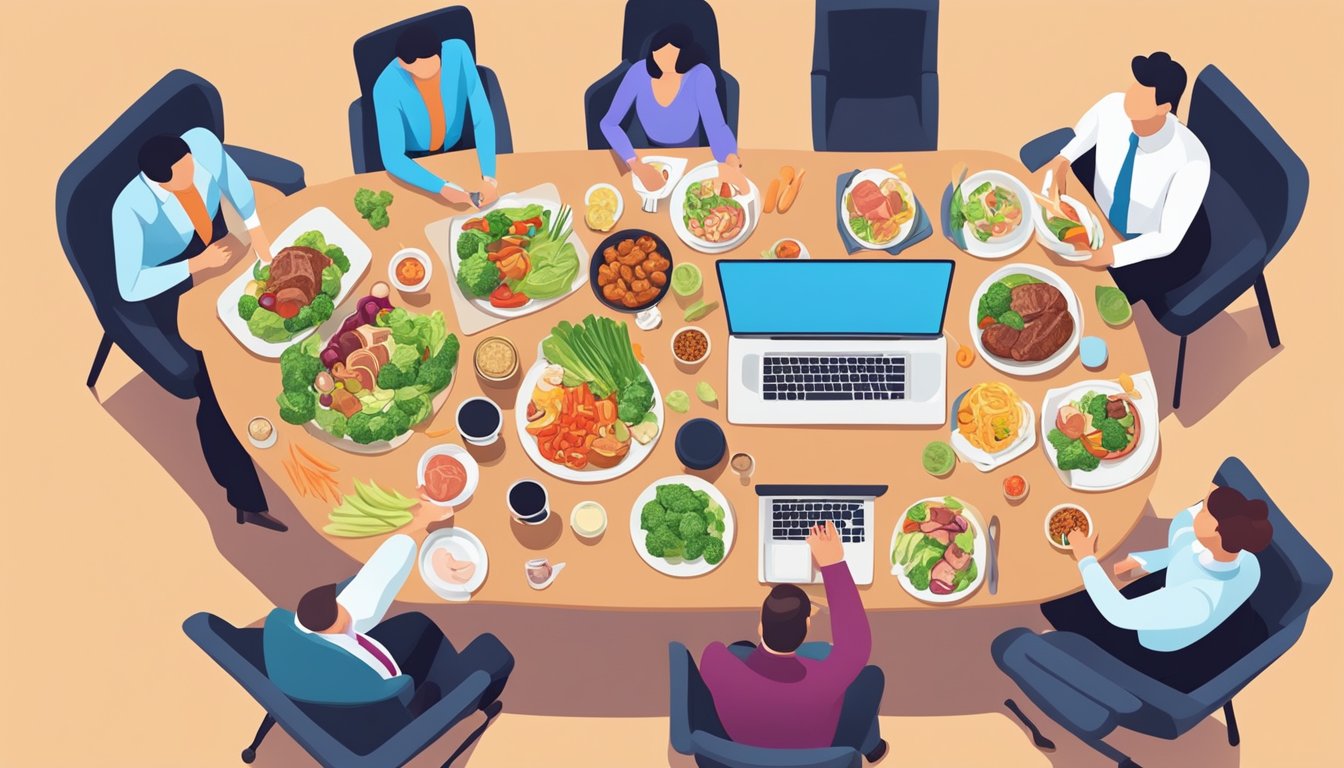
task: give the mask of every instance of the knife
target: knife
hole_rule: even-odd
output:
[[[992,516],[988,527],[989,547],[988,560],[989,576],[989,594],[996,595],[998,586],[998,563],[999,521],[997,516]]]

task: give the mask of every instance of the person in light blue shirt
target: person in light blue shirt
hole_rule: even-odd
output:
[[[1041,610],[1056,629],[1082,634],[1124,662],[1159,679],[1185,677],[1193,666],[1210,673],[1221,671],[1219,660],[1232,661],[1238,658],[1227,641],[1230,634],[1249,640],[1247,631],[1226,631],[1230,623],[1244,629],[1244,614],[1252,612],[1246,603],[1260,582],[1260,569],[1256,554],[1269,546],[1273,534],[1265,500],[1248,500],[1234,489],[1214,486],[1206,499],[1179,513],[1171,522],[1165,548],[1131,553],[1113,568],[1117,578],[1138,570],[1150,575],[1122,591],[1113,584],[1096,557],[1097,530],[1075,531],[1068,536],[1068,544],[1078,562],[1086,592],[1045,604]]]
[[[445,203],[486,206],[497,199],[495,132],[493,114],[471,51],[462,39],[439,40],[429,25],[420,24],[409,27],[396,42],[396,56],[374,82],[373,97],[379,147],[384,168],[395,178],[440,197]],[[460,139],[468,106],[471,114],[475,144],[482,180],[473,190],[481,195],[474,204],[469,191],[458,184],[442,179],[414,159],[447,150]]]

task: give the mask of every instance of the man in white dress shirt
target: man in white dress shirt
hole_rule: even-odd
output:
[[[1125,92],[1106,95],[1084,114],[1074,129],[1076,135],[1050,164],[1056,193],[1065,192],[1072,163],[1089,150],[1095,149],[1095,170],[1091,192],[1102,213],[1121,234],[1121,242],[1103,245],[1083,264],[1094,268],[1109,267],[1116,282],[1132,303],[1174,288],[1194,275],[1202,264],[1191,260],[1204,256],[1195,248],[1187,259],[1177,251],[1198,216],[1210,178],[1209,156],[1200,141],[1175,115],[1187,83],[1186,70],[1163,51],[1132,59],[1134,82]]]

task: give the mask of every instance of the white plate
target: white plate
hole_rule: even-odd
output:
[[[1057,453],[1046,436],[1054,428],[1056,415],[1061,406],[1091,391],[1108,394],[1122,394],[1123,390],[1115,380],[1088,380],[1063,388],[1051,389],[1046,393],[1041,410],[1040,430],[1041,442],[1051,466],[1067,486],[1075,490],[1094,492],[1114,490],[1128,485],[1145,475],[1155,461],[1159,445],[1159,427],[1158,398],[1151,373],[1147,372],[1133,377],[1135,389],[1143,396],[1133,402],[1138,410],[1140,425],[1139,445],[1128,455],[1119,459],[1102,461],[1098,469],[1088,472],[1077,470],[1063,471],[1057,469]]]
[[[311,230],[321,231],[328,244],[341,247],[350,262],[350,269],[342,276],[340,292],[333,302],[338,309],[362,278],[371,263],[371,250],[334,212],[324,207],[317,207],[301,215],[272,241],[272,255],[278,254],[283,248],[290,247],[299,236]],[[246,286],[253,278],[250,266],[224,288],[217,302],[217,315],[225,326],[246,349],[263,358],[278,359],[284,350],[314,333],[319,328],[311,327],[282,342],[268,342],[256,337],[238,312],[238,302]]]
[[[623,476],[637,467],[653,450],[666,427],[665,415],[661,394],[651,372],[646,366],[642,366],[653,389],[653,412],[658,422],[659,431],[648,444],[641,444],[632,438],[628,454],[618,465],[608,468],[593,468],[578,470],[546,460],[539,451],[537,438],[526,432],[527,421],[526,412],[534,390],[544,368],[551,363],[544,358],[539,342],[537,360],[524,376],[519,387],[514,409],[516,429],[519,441],[528,457],[547,474],[560,479],[574,482],[587,483],[601,482]]]
[[[574,246],[579,260],[579,268],[568,291],[561,296],[548,299],[533,299],[521,307],[505,309],[492,306],[487,297],[474,297],[462,292],[463,297],[479,310],[496,317],[508,319],[532,314],[566,297],[587,283],[589,275],[588,252],[575,230],[566,241]],[[462,232],[463,225],[469,220],[481,217],[496,209],[509,208],[521,208],[535,204],[551,211],[552,218],[557,215],[562,204],[551,199],[507,194],[500,197],[497,202],[483,209],[451,219],[448,239],[450,279],[455,281],[462,261],[457,252],[456,243]],[[571,212],[571,227],[574,223],[574,212]]]
[[[348,436],[336,438],[319,427],[315,421],[309,421],[303,425],[310,435],[335,448],[357,455],[377,455],[389,452],[406,443],[415,432],[416,425],[389,441],[377,441],[366,444],[357,443]],[[423,424],[432,420],[446,401],[456,381],[458,366],[455,366],[448,385],[431,400],[431,413],[419,424]]]
[[[699,477],[688,475],[674,475],[659,480],[647,486],[636,499],[630,512],[630,531],[632,542],[637,553],[653,569],[666,575],[683,578],[699,576],[714,570],[726,560],[731,550],[735,532],[735,523],[733,510],[725,496],[713,485]],[[701,558],[691,561],[675,558],[671,560],[650,555],[644,547],[646,533],[640,526],[640,514],[644,505],[655,498],[657,486],[680,483],[693,489],[707,493],[725,511],[723,536],[724,548],[724,557],[719,564],[711,565]]]
[[[582,217],[587,227],[586,210],[590,205],[589,201],[594,192],[600,189],[605,189],[609,190],[615,194],[617,202],[616,208],[613,214],[613,225],[606,230],[600,230],[603,232],[609,232],[615,228],[615,224],[620,221],[624,211],[624,204],[623,197],[620,192],[615,186],[608,183],[596,183],[587,190],[584,195],[584,200],[585,216]]]
[[[1067,363],[1076,350],[1083,332],[1083,315],[1076,295],[1070,285],[1055,273],[1042,267],[1028,264],[1019,264],[1001,268],[986,278],[972,295],[969,311],[969,328],[977,353],[994,368],[1010,375],[1027,377],[1051,372]],[[1011,274],[1023,274],[1032,276],[1059,289],[1066,299],[1067,308],[1074,320],[1073,333],[1063,346],[1044,361],[1020,362],[995,356],[987,352],[983,345],[977,317],[979,300],[992,284]]]
[[[774,255],[775,249],[782,243],[787,240],[792,240],[799,245],[800,253],[796,260],[811,259],[810,252],[802,241],[796,238],[780,238],[771,245],[767,251],[762,254],[762,258],[767,259],[777,259]]]
[[[988,259],[997,259],[1006,257],[1016,252],[1026,245],[1033,235],[1034,228],[1022,222],[1007,236],[982,243],[973,235],[971,226],[969,222],[962,226],[967,252],[976,257]],[[983,183],[988,181],[996,185],[1007,187],[1017,195],[1022,205],[1022,215],[1033,220],[1039,215],[1034,199],[1027,188],[1015,177],[1005,172],[996,170],[985,170],[972,175],[963,182],[960,187],[963,199],[968,199],[971,192]]]
[[[912,596],[924,602],[935,604],[945,604],[958,602],[974,594],[986,577],[987,565],[987,540],[980,522],[978,510],[961,498],[951,496],[965,506],[959,513],[968,521],[969,528],[974,534],[974,551],[971,555],[977,567],[977,575],[965,589],[948,595],[938,595],[928,590],[918,590],[906,576],[902,566],[891,563],[891,573],[896,576],[903,589]],[[891,562],[897,539],[905,522],[907,513],[910,508],[922,502],[943,503],[945,496],[923,498],[909,504],[897,519],[886,555],[887,563]]]
[[[966,391],[954,401],[949,419],[951,435],[950,443],[959,456],[982,472],[989,472],[1027,453],[1035,444],[1035,412],[1025,400],[1021,400],[1021,429],[1016,439],[1001,451],[990,453],[973,445],[959,430],[957,426],[956,412]]]
[[[699,166],[686,173],[677,184],[671,195],[669,211],[673,228],[680,239],[694,250],[710,254],[724,253],[738,246],[750,236],[759,222],[761,197],[757,185],[749,180],[750,190],[748,194],[738,195],[732,198],[742,206],[745,212],[744,227],[732,240],[719,243],[710,243],[691,234],[684,224],[686,191],[692,183],[718,177],[718,162],[710,161]]]
[[[460,602],[469,600],[473,592],[481,586],[488,574],[488,555],[482,542],[472,533],[462,528],[453,527],[436,531],[428,536],[421,547],[418,559],[420,575],[427,586],[444,600]],[[452,584],[442,580],[434,573],[432,566],[432,553],[439,549],[447,549],[456,559],[472,561],[477,567],[471,579],[463,585]]]
[[[913,229],[917,214],[902,224],[895,238],[885,243],[875,243],[857,235],[850,224],[850,218],[844,202],[856,185],[863,181],[871,181],[880,186],[885,180],[892,179],[898,182],[903,193],[913,206],[917,203],[913,192],[906,183],[893,173],[880,169],[867,169],[856,174],[846,187],[840,198],[838,215],[844,223],[846,231],[855,241],[871,250],[884,250],[897,245],[909,237]]]
[[[423,453],[416,468],[417,484],[423,488],[425,480],[425,472],[431,459],[442,454],[457,460],[465,469],[466,481],[463,491],[457,496],[445,501],[437,501],[426,495],[422,497],[432,505],[443,507],[452,507],[466,502],[474,493],[478,485],[480,477],[479,467],[474,457],[461,446],[454,444],[445,444],[432,447]]]

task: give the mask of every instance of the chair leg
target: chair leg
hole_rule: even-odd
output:
[[[242,761],[247,764],[251,764],[255,759],[256,755],[256,751],[270,730],[276,723],[275,719],[268,712],[260,724],[252,742],[249,746],[242,751],[241,756]]]
[[[1280,340],[1265,277],[1262,273],[1257,279],[1254,285],[1258,304],[1261,312],[1269,344],[1272,349],[1280,346]]]
[[[94,387],[104,366],[113,344],[111,338],[105,333],[102,337],[96,352],[95,357],[86,381],[86,385],[89,389]]]
[[[502,701],[496,700],[481,710],[485,716],[485,721],[468,735],[447,760],[442,764],[441,768],[451,768],[452,764],[474,744],[484,733],[492,723],[494,718],[502,711]]]
[[[1181,336],[1179,344],[1177,367],[1175,377],[1173,401],[1173,409],[1179,409],[1181,403],[1181,399],[1183,379],[1183,372],[1186,352],[1187,340],[1187,336]]]
[[[1226,720],[1227,736],[1229,744],[1234,747],[1238,746],[1240,741],[1239,731],[1232,702],[1230,699],[1223,707]]]

